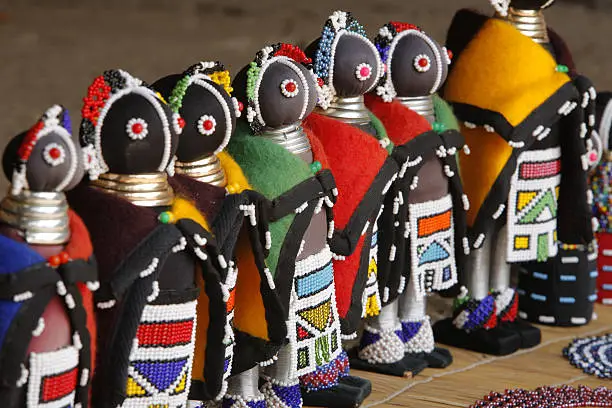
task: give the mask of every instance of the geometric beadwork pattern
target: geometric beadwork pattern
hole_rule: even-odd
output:
[[[326,246],[322,251],[297,262],[295,270],[294,281],[289,309],[289,319],[287,323],[289,346],[292,364],[288,378],[295,378],[313,371],[319,366],[327,363],[337,356],[341,350],[339,346],[340,326],[336,303],[331,250]]]
[[[512,263],[530,261],[542,262],[557,255],[556,231],[557,223],[557,203],[560,180],[561,163],[560,159],[561,151],[559,147],[524,152],[519,155],[516,169],[511,179],[508,203],[507,219],[508,233],[507,256],[506,261]]]
[[[415,281],[417,293],[421,296],[425,296],[428,292],[448,289],[457,282],[457,273],[455,255],[455,244],[452,199],[452,195],[448,194],[439,199],[425,202],[409,204],[411,278]]]
[[[368,272],[366,284],[364,291],[362,294],[362,318],[376,316],[380,313],[381,304],[381,300],[378,283],[377,269],[378,259],[378,218],[373,226],[369,255]]]
[[[196,323],[196,300],[184,303],[160,305],[145,305],[135,341],[130,354],[130,365],[128,369],[128,378],[126,386],[126,398],[122,406],[131,408],[155,406],[166,406],[170,408],[185,407],[191,380],[191,371],[195,341]]]
[[[29,373],[27,388],[27,397],[26,408],[57,408],[72,407],[74,403],[75,393],[77,387],[78,367],[78,361],[79,353],[76,347],[72,346],[68,346],[56,351],[39,353],[30,352]]]

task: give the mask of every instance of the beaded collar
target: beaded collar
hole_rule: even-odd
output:
[[[353,35],[361,37],[371,46],[377,58],[377,75],[381,76],[383,72],[383,66],[378,53],[373,44],[368,39],[364,27],[354,18],[350,12],[339,11],[335,11],[324,24],[320,40],[315,51],[314,64],[314,71],[317,77],[321,79],[321,94],[318,104],[323,109],[327,109],[337,93],[333,85],[334,57],[337,44],[342,35]]]
[[[435,57],[438,69],[436,80],[429,93],[434,94],[442,85],[442,72],[441,68],[443,61],[447,64],[451,64],[451,55],[445,47],[442,47],[442,53],[436,43],[424,32],[418,27],[411,24],[399,22],[391,22],[381,27],[378,35],[374,38],[374,43],[382,61],[385,65],[386,69],[380,81],[380,85],[376,89],[377,94],[386,102],[390,103],[398,95],[392,82],[391,67],[392,67],[391,60],[394,54],[395,47],[402,38],[409,35],[413,35],[422,39],[431,49]],[[421,72],[430,62],[428,57],[424,55],[420,55],[415,58],[414,69]],[[422,61],[426,64],[424,67]]]
[[[226,122],[226,129],[223,141],[215,150],[214,154],[220,153],[228,144],[233,132],[230,109],[234,109],[236,117],[240,117],[241,113],[242,107],[236,98],[232,97],[232,107],[228,106],[227,102],[218,90],[210,84],[212,82],[218,84],[226,91],[229,97],[233,91],[230,74],[219,61],[215,62],[200,62],[188,68],[183,74],[183,78],[179,80],[172,91],[169,101],[169,105],[173,111],[178,114],[182,105],[183,99],[189,86],[194,85],[200,86],[212,94],[217,100],[223,109]],[[207,132],[204,128],[202,132]],[[203,122],[202,126],[206,126]]]
[[[163,124],[163,130],[165,142],[162,158],[157,170],[161,172],[166,171],[172,176],[174,171],[174,159],[171,155],[171,136],[170,126],[172,126],[177,134],[181,133],[185,123],[175,111],[170,125],[161,105],[166,103],[159,93],[155,92],[151,87],[139,79],[122,70],[107,70],[100,76],[96,77],[88,89],[81,112],[82,116],[80,131],[80,137],[85,159],[84,166],[91,180],[96,180],[100,174],[107,172],[109,168],[102,154],[101,141],[101,132],[105,117],[113,104],[121,98],[129,94],[137,94],[148,100],[155,109]],[[129,123],[128,133],[131,138],[136,139],[144,138],[147,132],[146,123],[139,123],[137,118]]]
[[[298,47],[287,43],[277,43],[272,45],[265,47],[257,53],[255,59],[251,62],[247,71],[247,87],[246,91],[247,99],[247,109],[246,118],[254,134],[260,134],[267,125],[261,113],[258,94],[260,85],[264,74],[267,68],[274,62],[282,63],[292,69],[300,78],[306,94],[304,99],[304,103],[301,114],[299,118],[300,121],[304,119],[308,106],[308,92],[313,92],[307,88],[307,82],[303,73],[293,62],[299,63],[306,67],[315,78],[320,87],[321,82],[315,75],[313,71],[312,60],[306,56],[302,50]],[[292,92],[285,86],[284,92]],[[317,89],[318,96],[321,98],[320,89]]]
[[[18,161],[15,163],[11,180],[12,185],[11,190],[11,194],[15,196],[19,195],[24,188],[28,189],[28,184],[26,176],[28,161],[35,145],[41,138],[52,133],[59,135],[68,147],[69,152],[65,152],[62,146],[51,143],[44,151],[43,155],[43,159],[51,166],[63,163],[67,155],[71,161],[71,165],[68,172],[63,180],[51,191],[60,192],[70,183],[76,172],[77,168],[77,153],[71,135],[71,131],[70,118],[67,110],[59,105],[54,105],[46,111],[39,121],[28,131],[17,151]]]

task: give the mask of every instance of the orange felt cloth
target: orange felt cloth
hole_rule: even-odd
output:
[[[501,113],[512,126],[518,125],[537,107],[547,100],[553,93],[570,80],[567,74],[556,72],[557,63],[543,47],[521,33],[509,23],[492,17],[482,27],[453,63],[453,67],[445,85],[445,99],[450,102],[464,103]]]

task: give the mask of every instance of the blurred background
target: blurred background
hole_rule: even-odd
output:
[[[456,9],[470,7],[492,13],[488,0],[215,0],[0,0],[0,144],[0,149],[15,134],[29,127],[45,109],[54,103],[62,103],[70,109],[77,133],[81,100],[93,78],[109,68],[122,68],[149,83],[164,75],[181,71],[193,63],[202,60],[221,60],[234,73],[247,63],[262,46],[272,42],[291,42],[304,46],[319,35],[322,25],[329,14],[336,9],[351,11],[366,28],[370,35],[374,35],[379,27],[390,20],[410,22],[418,25],[444,43],[446,30]],[[609,41],[612,30],[612,0],[561,0],[546,11],[547,20],[567,41],[581,72],[591,78],[599,89],[612,89],[612,77],[607,75],[612,64]],[[0,177],[0,191],[7,185],[4,177]]]

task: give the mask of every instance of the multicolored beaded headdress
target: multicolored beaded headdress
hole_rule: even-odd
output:
[[[210,85],[210,82],[215,83],[223,88],[231,98],[233,106],[230,108],[235,110],[235,117],[240,117],[242,108],[241,104],[230,94],[234,91],[231,85],[231,79],[229,71],[218,61],[214,62],[200,62],[189,67],[183,74],[183,78],[179,80],[172,91],[171,95],[168,102],[173,111],[178,113],[182,105],[183,99],[189,86],[195,84],[204,88],[214,95],[223,108],[226,122],[226,127],[225,136],[220,146],[213,153],[218,154],[226,147],[229,142],[233,132],[229,106],[226,101],[216,88]]]
[[[164,99],[148,85],[139,79],[122,70],[107,70],[95,79],[88,89],[81,112],[82,118],[80,129],[80,139],[84,155],[84,166],[91,180],[97,179],[99,175],[110,170],[103,156],[101,146],[101,131],[104,120],[111,106],[119,99],[129,94],[137,94],[148,100],[157,112],[163,124],[163,130],[165,138],[164,154],[157,171],[166,171],[172,175],[174,168],[174,158],[170,157],[172,136],[170,130],[171,124],[177,134],[181,134],[184,123],[178,112],[174,111],[170,125],[161,104],[166,104]],[[146,124],[139,123],[137,118],[129,122],[130,129],[127,129],[129,135],[133,140],[145,138],[147,131]]]
[[[14,196],[20,194],[23,189],[28,187],[26,174],[27,170],[27,164],[36,143],[43,137],[52,133],[59,135],[68,147],[71,152],[67,153],[64,147],[56,143],[49,143],[45,148],[43,152],[43,158],[48,165],[55,166],[64,163],[67,157],[71,159],[69,171],[63,181],[54,188],[54,191],[61,191],[70,183],[76,172],[78,161],[77,154],[75,146],[71,136],[71,127],[70,118],[67,110],[63,107],[59,105],[54,105],[48,109],[34,126],[30,128],[20,145],[17,152],[17,158],[11,180],[11,192]]]
[[[258,99],[258,94],[261,81],[266,70],[273,62],[279,62],[291,68],[298,76],[303,84],[308,84],[302,71],[291,62],[292,61],[302,64],[313,76],[318,86],[316,90],[320,98],[320,87],[321,83],[314,73],[311,59],[307,57],[303,51],[298,47],[294,45],[285,43],[278,43],[265,47],[257,53],[255,59],[251,62],[247,71],[247,87],[246,91],[247,99],[247,108],[246,117],[252,131],[256,134],[262,131],[266,124],[262,116]],[[282,90],[283,94],[289,97],[297,95],[296,86],[293,82],[282,83]],[[304,119],[308,106],[308,93],[310,90],[304,85],[306,89],[304,89],[305,95],[303,108],[299,120]]]
[[[445,47],[442,47],[443,52],[440,52],[439,48],[435,42],[422,30],[417,26],[411,24],[399,22],[390,22],[382,27],[374,40],[375,45],[382,60],[386,67],[385,72],[381,79],[380,84],[376,89],[377,94],[386,102],[390,102],[398,95],[392,82],[391,69],[391,61],[396,47],[400,39],[408,35],[413,35],[417,36],[425,41],[431,49],[436,59],[438,69],[436,80],[430,91],[431,95],[439,89],[442,84],[442,78],[443,74],[440,68],[443,62],[450,64],[451,60],[450,54]],[[414,69],[421,72],[428,70],[431,65],[428,55],[416,55],[414,62]]]
[[[336,11],[326,21],[322,31],[321,37],[316,50],[314,60],[314,71],[317,76],[322,79],[321,90],[321,96],[318,103],[321,108],[326,109],[336,95],[336,91],[333,85],[333,68],[335,51],[338,41],[342,35],[352,35],[359,36],[366,39],[368,44],[370,44],[378,60],[378,72],[381,76],[383,72],[383,66],[378,54],[373,44],[368,40],[364,27],[352,16],[350,12]]]

